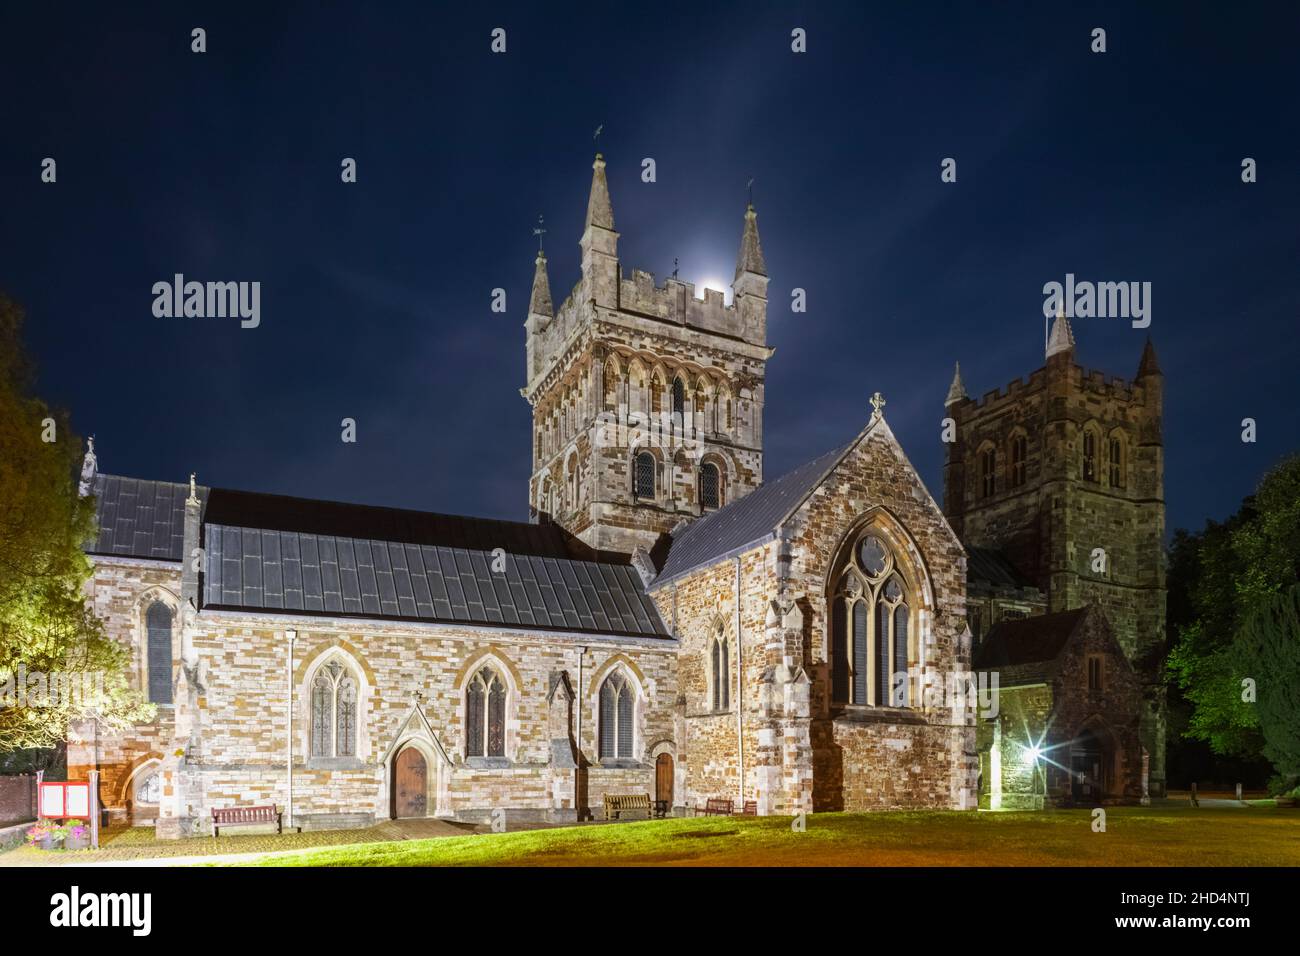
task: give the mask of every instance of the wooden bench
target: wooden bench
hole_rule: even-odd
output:
[[[739,813],[739,815],[748,815],[757,816],[757,802],[753,800],[748,800],[744,802],[742,810]]]
[[[651,814],[651,801],[648,792],[639,794],[606,794],[604,798],[604,812],[606,820],[616,820],[632,818],[649,819]]]
[[[696,814],[711,815],[733,815],[734,801],[730,799],[716,798],[708,798],[703,809],[697,807]]]
[[[213,837],[217,838],[221,827],[226,827],[262,824],[275,824],[277,833],[282,833],[282,812],[274,805],[248,807],[212,808]]]

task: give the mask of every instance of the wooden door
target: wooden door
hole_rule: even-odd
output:
[[[672,756],[667,753],[661,753],[656,760],[656,801],[665,802],[670,809],[672,805],[674,767]]]
[[[427,815],[427,803],[428,781],[426,760],[420,751],[411,746],[401,751],[395,761],[394,774],[393,815],[398,818],[413,817],[423,817]]]

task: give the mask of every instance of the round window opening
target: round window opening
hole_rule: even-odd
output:
[[[887,550],[881,541],[873,535],[867,535],[859,545],[858,554],[860,565],[868,574],[874,577],[879,576],[885,570],[887,562]]]

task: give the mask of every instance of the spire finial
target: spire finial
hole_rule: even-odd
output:
[[[539,257],[544,257],[543,242],[544,235],[547,231],[544,226],[544,218],[542,214],[538,215],[537,226],[533,228],[532,233],[538,237],[538,253]]]
[[[748,179],[747,186],[747,204],[749,209],[753,210],[753,189],[754,179],[752,176]]]
[[[945,401],[945,408],[951,405],[964,400],[968,398],[960,372],[960,366],[958,361],[955,365],[954,376]]]
[[[198,504],[199,502],[196,489],[196,474],[192,472],[189,479],[190,491],[189,498],[187,499],[187,503],[192,504]]]
[[[872,420],[883,418],[883,407],[888,403],[877,390],[869,401],[873,408]]]
[[[593,141],[595,145],[597,159],[603,158],[601,156],[599,143],[599,139],[603,131],[603,124],[599,124],[593,135]]]
[[[1057,314],[1048,336],[1045,352],[1048,358],[1057,353],[1070,351],[1074,348],[1075,342],[1071,327],[1063,305],[1058,305]]]
[[[93,492],[94,480],[97,473],[97,459],[94,447],[94,436],[89,436],[88,441],[88,446],[84,456],[79,485],[79,496],[84,497]]]

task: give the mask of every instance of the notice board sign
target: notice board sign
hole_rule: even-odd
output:
[[[90,820],[92,816],[90,782],[57,782],[40,784],[39,814],[42,818],[59,819],[81,819]]]

